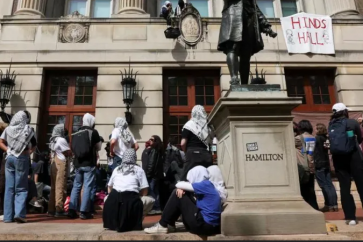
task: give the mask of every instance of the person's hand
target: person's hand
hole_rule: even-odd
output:
[[[363,120],[363,117],[361,117],[357,119],[358,123],[361,124],[362,124]]]
[[[176,194],[178,198],[182,198],[182,197],[185,193],[185,191],[181,189],[177,189],[176,192]]]
[[[110,152],[110,157],[112,157],[112,159],[115,155],[113,151]]]

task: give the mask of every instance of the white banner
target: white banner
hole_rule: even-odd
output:
[[[287,47],[289,53],[305,53],[328,54],[335,54],[332,20],[331,17],[327,16],[303,13],[299,13],[294,15],[286,17],[281,18],[282,29],[285,40]]]

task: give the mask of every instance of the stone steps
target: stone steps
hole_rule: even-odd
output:
[[[362,204],[360,200],[359,194],[358,194],[356,186],[354,181],[352,181],[351,192],[351,193],[353,197],[357,208],[362,208]],[[318,203],[320,207],[323,207],[324,205],[324,197],[322,192],[316,181],[315,182],[315,189]],[[339,182],[337,181],[333,181],[333,183],[336,189],[338,198],[338,204],[341,205],[340,193],[340,189]],[[341,207],[340,205],[339,207]]]

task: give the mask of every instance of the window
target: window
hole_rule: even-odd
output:
[[[66,14],[68,15],[71,14],[76,11],[83,15],[92,17],[97,18],[106,18],[111,17],[113,6],[113,0],[67,0]]]
[[[262,12],[267,18],[284,17],[292,15],[298,13],[298,4],[300,0],[257,0],[257,3],[259,7]]]
[[[169,70],[164,73],[164,101],[164,140],[168,140],[170,136],[178,136],[178,143],[181,139],[181,132],[184,125],[190,118],[192,108],[196,105],[199,104],[204,106],[207,112],[210,112],[220,96],[220,89],[219,78],[220,70],[215,70],[203,71],[195,71],[191,70],[185,71]]]
[[[281,0],[282,16],[284,17],[296,14],[298,12],[297,7],[296,0]]]
[[[209,17],[209,1],[211,0],[184,0],[184,2],[189,3],[191,3],[199,12],[202,17]],[[173,9],[174,12],[175,10],[178,5],[178,0],[168,0],[172,3]],[[159,2],[158,7],[158,14],[161,10],[161,7],[164,5],[165,1],[166,0],[158,0]]]
[[[258,6],[264,15],[268,18],[274,18],[275,16],[275,12],[273,2],[272,0],[257,0],[257,2]]]
[[[295,111],[303,111],[310,112],[308,111],[330,112],[332,107],[335,102],[334,75],[335,71],[334,69],[324,70],[309,70],[286,69],[285,72],[286,83],[288,95],[290,97],[303,97],[303,104],[296,108]]]
[[[46,73],[46,83],[45,94],[46,94],[44,106],[45,108],[42,123],[44,137],[40,137],[41,146],[47,144],[51,135],[54,126],[63,122],[68,130],[70,135],[81,127],[83,115],[87,113],[94,115],[95,111],[96,95],[96,89],[97,85],[96,80],[97,72],[90,70],[88,71],[54,71]]]

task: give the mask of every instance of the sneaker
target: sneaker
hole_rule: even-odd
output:
[[[346,223],[348,225],[353,226],[357,225],[357,221],[355,220],[347,220]]]
[[[325,206],[319,210],[324,213],[326,212],[329,212],[330,210],[329,206]]]
[[[149,215],[158,215],[162,214],[162,211],[160,210],[153,210],[155,209],[151,210],[148,214]]]
[[[76,212],[76,211],[69,209],[68,214],[67,212],[67,216],[71,219],[75,219],[79,217],[78,216]]]
[[[148,214],[149,215],[155,215],[155,210],[151,210]]]
[[[168,225],[168,232],[172,232],[172,233],[176,232],[176,226],[172,226]]]
[[[28,221],[24,218],[16,217],[18,218],[14,218],[15,222],[20,223],[25,223]]]
[[[333,212],[338,212],[339,210],[338,206],[334,206],[333,208]]]
[[[94,218],[92,214],[88,213],[80,213],[79,217],[83,220],[92,219]]]
[[[168,228],[162,226],[158,223],[155,224],[155,225],[149,228],[145,228],[144,231],[145,233],[150,234],[164,234],[168,233]]]
[[[31,206],[39,208],[43,207],[38,201],[34,201],[32,199],[29,203]]]

